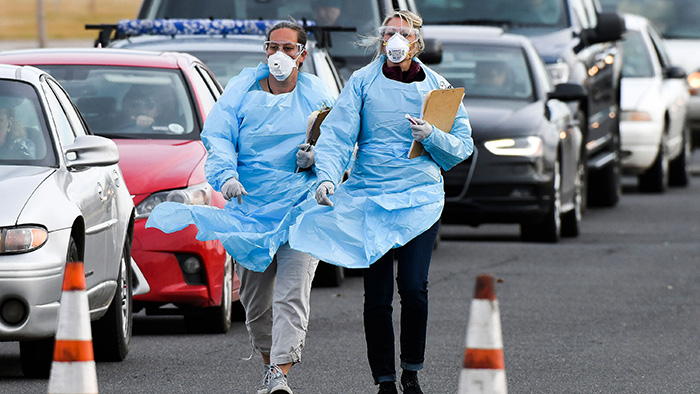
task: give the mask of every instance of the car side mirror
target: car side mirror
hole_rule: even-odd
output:
[[[663,73],[664,73],[664,77],[670,79],[682,79],[686,78],[687,74],[685,70],[681,67],[675,66],[671,66],[664,68]]]
[[[585,90],[582,85],[574,83],[562,83],[556,85],[554,91],[548,93],[548,99],[555,99],[566,102],[573,101],[582,101],[587,99],[587,94]]]
[[[119,152],[116,143],[108,138],[92,135],[85,135],[76,137],[73,143],[65,148],[64,152],[67,162],[68,169],[78,169],[86,167],[107,166],[118,163],[119,159]]]
[[[593,29],[586,29],[584,33],[584,38],[587,43],[590,44],[616,41],[622,38],[627,29],[626,28],[624,19],[618,12],[604,12],[597,15],[597,26]]]
[[[443,50],[442,49],[442,43],[440,40],[431,38],[424,38],[425,48],[423,52],[419,56],[421,61],[426,64],[437,64],[441,63]]]

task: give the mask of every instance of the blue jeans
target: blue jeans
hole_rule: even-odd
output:
[[[401,368],[416,371],[422,369],[424,360],[428,314],[428,275],[433,247],[439,228],[439,220],[430,228],[403,246],[389,251],[369,267],[363,270],[364,284],[364,323],[368,360],[376,384],[386,381],[396,381],[394,333],[392,314],[394,267],[394,256],[398,261],[396,278],[401,305],[400,350]]]

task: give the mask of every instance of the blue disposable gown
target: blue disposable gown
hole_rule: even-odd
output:
[[[466,110],[461,104],[450,134],[436,129],[422,143],[427,153],[414,159],[408,159],[408,152],[413,140],[409,122],[404,118],[406,113],[419,118],[424,96],[428,91],[449,85],[444,78],[422,64],[426,77],[424,81],[405,83],[386,78],[381,71],[386,58],[383,56],[353,74],[321,127],[321,135],[315,149],[315,168],[319,183],[327,180],[338,184],[357,143],[356,158],[348,180],[336,187],[336,193],[331,198],[335,207],[316,205],[315,201],[304,202],[303,211],[290,230],[290,245],[295,249],[309,253],[324,261],[350,268],[366,268],[391,249],[405,244],[429,228],[439,220],[444,204],[444,189],[440,167],[448,170],[468,157],[473,151],[471,128]]]
[[[288,241],[288,229],[301,202],[311,197],[317,176],[311,171],[296,173],[296,154],[299,145],[305,141],[308,115],[325,105],[332,106],[334,99],[325,84],[315,76],[300,71],[295,89],[290,93],[274,95],[254,88],[257,81],[270,75],[266,64],[260,63],[257,68],[246,68],[229,82],[224,93],[213,108],[204,125],[202,140],[208,152],[205,171],[208,182],[218,191],[229,178],[237,177],[248,193],[239,205],[237,199],[227,202],[224,209],[208,206],[196,206],[167,202],[157,205],[145,226],[158,228],[168,233],[180,230],[193,223],[198,227],[197,240],[219,239],[227,251],[238,263],[251,270],[263,272],[271,262],[279,246]]]

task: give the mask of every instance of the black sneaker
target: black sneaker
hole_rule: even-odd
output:
[[[382,382],[381,384],[380,382],[378,394],[398,394],[398,393],[395,382]]]
[[[419,381],[418,380],[416,371],[403,371],[401,378],[401,384],[404,394],[424,394],[420,387]]]

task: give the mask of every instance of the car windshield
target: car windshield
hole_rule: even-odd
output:
[[[316,25],[325,26],[354,27],[357,32],[330,32],[332,46],[330,51],[333,57],[370,58],[374,55],[374,51],[357,45],[363,36],[374,35],[383,18],[377,5],[377,0],[203,0],[193,1],[171,0],[147,0],[139,16],[142,19],[180,18],[195,19],[205,18],[226,19],[286,19],[290,17],[300,21],[305,20],[313,21]]]
[[[94,134],[108,137],[160,139],[198,139],[200,130],[196,117],[196,113],[189,96],[187,87],[179,71],[153,68],[71,65],[47,65],[40,67],[56,78],[70,95]]]
[[[601,2],[606,10],[615,10],[622,12],[636,14],[643,16],[650,20],[655,27],[664,38],[695,39],[700,39],[700,1],[696,0],[602,0]]]
[[[455,87],[465,87],[465,98],[490,98],[499,99],[534,100],[530,70],[523,51],[518,48],[506,48],[494,46],[450,44],[444,43],[443,48],[443,55],[442,62],[432,67],[442,75]]]
[[[49,136],[46,120],[35,89],[30,85],[21,81],[0,80],[0,165],[52,166],[56,166],[56,158],[52,140]]]
[[[568,26],[568,19],[563,0],[492,0],[488,1],[476,0],[415,0],[425,25],[438,24],[473,24],[496,25],[507,25],[531,27],[555,27],[559,28]]]
[[[632,31],[628,30],[623,41],[623,58],[622,77],[643,78],[653,77],[653,67],[651,61],[650,55],[644,42],[641,33],[637,31]]]
[[[237,75],[246,67],[254,67],[259,63],[265,61],[265,54],[260,50],[256,52],[208,51],[186,50],[186,52],[191,54],[196,57],[208,66],[222,85],[225,86],[231,78]]]

